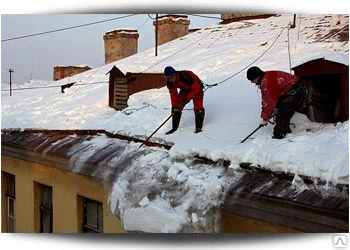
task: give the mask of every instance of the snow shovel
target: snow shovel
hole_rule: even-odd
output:
[[[140,148],[147,143],[152,136],[167,122],[173,115],[172,113],[157,129],[138,147]]]
[[[171,113],[171,115],[157,128],[144,142],[138,147],[140,148],[147,143],[152,136],[168,121],[172,116],[173,118],[173,113]],[[180,109],[182,109],[186,106],[184,104]]]

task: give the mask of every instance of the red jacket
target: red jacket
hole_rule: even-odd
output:
[[[182,93],[187,100],[189,100],[193,99],[196,95],[202,91],[201,84],[201,83],[197,75],[196,75],[191,71],[186,70],[184,71],[177,71],[176,74],[176,81],[173,83],[169,83],[168,81],[167,85],[170,94],[172,107],[181,107],[183,104],[183,98],[180,98],[179,94],[181,93]],[[178,93],[178,89],[180,89],[180,93]]]
[[[280,96],[287,94],[291,87],[293,87],[295,83],[299,80],[298,76],[290,74],[286,72],[280,71],[266,71],[264,76],[261,82],[262,106],[261,117],[264,120],[268,120],[271,118],[273,111],[277,104]]]

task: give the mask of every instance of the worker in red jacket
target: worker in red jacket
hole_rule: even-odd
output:
[[[171,100],[172,110],[172,129],[165,133],[170,134],[174,132],[178,129],[181,117],[182,111],[186,104],[193,100],[194,107],[195,121],[195,133],[201,132],[203,124],[205,114],[205,110],[203,104],[204,93],[203,92],[203,84],[199,77],[191,71],[187,70],[180,71],[176,71],[173,67],[169,66],[164,69],[164,75],[167,80],[167,87],[169,91]]]
[[[291,133],[290,125],[290,121],[295,112],[305,107],[305,103],[307,92],[303,82],[299,78],[298,76],[281,71],[263,71],[258,67],[255,66],[248,69],[247,74],[247,79],[256,84],[261,90],[262,100],[262,107],[261,116],[262,120],[259,126],[265,126],[272,117],[276,115],[275,125],[272,139],[283,139],[287,133]]]

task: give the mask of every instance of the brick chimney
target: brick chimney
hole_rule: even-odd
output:
[[[55,66],[54,68],[54,72],[53,77],[54,81],[55,81],[68,77],[84,72],[91,69],[91,67],[87,66]]]
[[[129,29],[120,29],[114,30],[106,33],[103,37],[104,41],[105,53],[105,64],[107,64],[127,57],[137,53],[138,47],[138,39],[139,35],[137,30]]]
[[[189,34],[189,28],[190,20],[189,20],[187,15],[177,15],[167,14],[169,15],[164,15],[159,17],[158,20],[158,45],[161,45],[175,39],[186,35]],[[153,25],[154,25],[156,29],[156,21],[153,21]]]

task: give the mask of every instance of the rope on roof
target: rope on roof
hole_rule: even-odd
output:
[[[143,71],[139,73],[143,73],[147,71],[157,65],[161,63],[171,57],[172,57],[177,54],[192,46],[192,45],[197,43],[211,34],[211,32],[207,32],[209,33],[199,39],[190,44],[179,50],[168,56],[152,65]]]
[[[221,81],[213,84],[204,84],[205,88],[204,87],[204,92],[208,89],[219,85],[224,82],[225,82],[241,73],[242,72],[252,65],[261,58],[273,47],[276,42],[280,37],[285,29],[288,28],[289,31],[290,27],[290,26],[286,27],[283,27],[279,34],[278,35],[268,48],[259,56],[253,61],[237,72]]]

